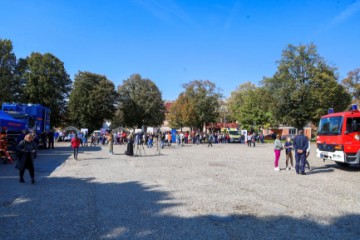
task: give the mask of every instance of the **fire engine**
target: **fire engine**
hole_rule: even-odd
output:
[[[357,105],[353,104],[349,111],[334,113],[333,109],[329,109],[328,114],[322,117],[321,117],[318,129],[317,138],[317,145],[316,156],[324,160],[330,160],[335,161],[335,163],[341,166],[358,165],[360,164],[360,112],[358,109]]]

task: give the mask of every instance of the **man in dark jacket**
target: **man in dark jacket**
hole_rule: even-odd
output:
[[[36,157],[36,152],[37,146],[33,141],[33,135],[29,134],[27,134],[24,138],[24,140],[19,143],[16,147],[19,156],[17,157],[19,158],[16,167],[19,170],[20,180],[21,183],[24,183],[24,173],[26,169],[28,169],[31,177],[31,183],[33,184],[35,183],[34,168],[34,160]]]
[[[305,170],[306,148],[307,150],[308,146],[308,141],[307,137],[303,135],[303,130],[299,130],[299,134],[296,136],[295,136],[293,144],[295,150],[295,154],[296,166],[295,165],[296,172],[297,174],[306,175]]]

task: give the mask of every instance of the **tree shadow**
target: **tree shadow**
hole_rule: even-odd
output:
[[[290,216],[258,217],[250,214],[216,215],[216,213],[206,215],[189,213],[182,211],[182,216],[178,215],[178,210],[188,208],[187,203],[173,198],[171,192],[159,190],[161,186],[147,185],[136,181],[117,183],[102,183],[93,178],[48,177],[43,179],[34,186],[28,184],[20,185],[16,196],[10,201],[0,203],[0,220],[2,228],[0,232],[0,239],[143,239],[293,239],[358,239],[360,218],[360,214],[349,214],[330,220],[331,224],[326,225],[313,221],[305,216],[301,219]],[[2,195],[9,193],[2,191]]]

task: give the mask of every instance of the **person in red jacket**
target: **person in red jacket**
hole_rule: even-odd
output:
[[[81,143],[80,139],[78,138],[77,134],[75,134],[71,141],[71,146],[73,149],[74,158],[76,161],[78,157],[78,153],[79,147]]]

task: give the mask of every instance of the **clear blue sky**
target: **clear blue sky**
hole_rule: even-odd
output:
[[[289,44],[307,44],[313,42],[318,48],[319,54],[333,66],[337,66],[340,80],[344,78],[348,72],[360,66],[360,0],[281,0],[271,1],[241,0],[237,1],[219,0],[93,0],[0,0],[0,38],[12,40],[16,57],[21,58],[29,56],[32,52],[51,53],[63,61],[66,69],[72,79],[78,71],[88,71],[106,76],[117,86],[132,74],[137,73],[154,81],[162,92],[164,100],[175,100],[183,89],[182,84],[194,80],[210,80],[223,90],[223,94],[227,97],[243,82],[251,81],[256,84],[265,76],[271,77],[276,71],[276,61],[280,59],[282,50]]]

